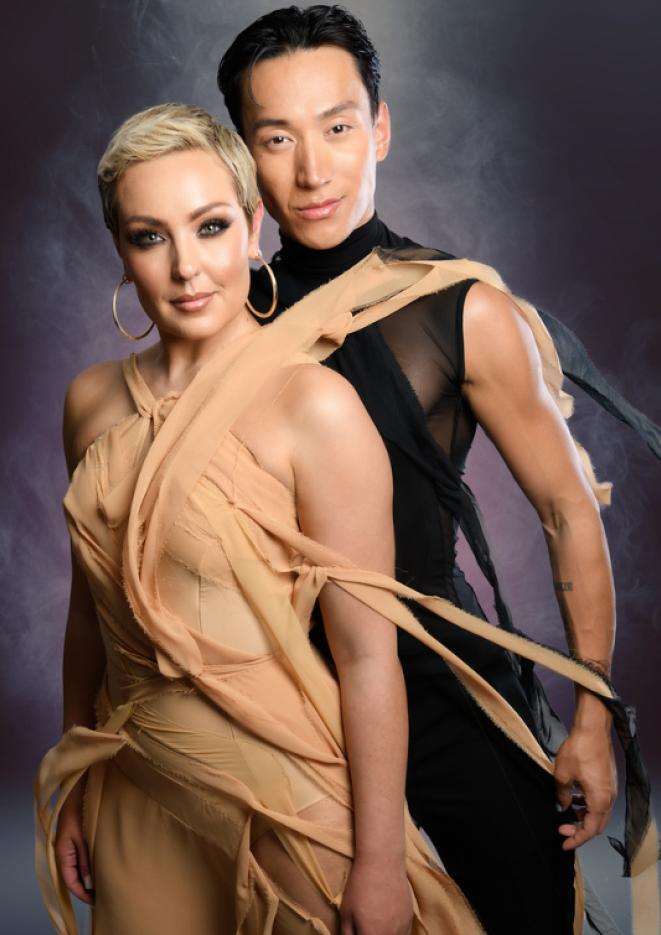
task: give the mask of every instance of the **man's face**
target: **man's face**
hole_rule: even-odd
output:
[[[296,51],[258,63],[244,82],[242,108],[245,139],[256,162],[258,182],[266,208],[284,232],[306,246],[322,250],[337,245],[373,215],[376,163],[386,157],[389,141],[389,121],[386,104],[380,105],[376,120],[372,119],[369,97],[352,55],[336,46],[324,46],[317,49]]]

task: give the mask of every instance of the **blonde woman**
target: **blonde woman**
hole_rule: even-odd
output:
[[[607,682],[558,655],[493,629],[437,598],[424,598],[394,581],[391,482],[388,459],[380,438],[350,384],[318,363],[353,329],[406,303],[417,291],[444,287],[432,277],[466,274],[437,264],[392,264],[377,256],[264,328],[247,307],[250,258],[258,259],[262,213],[251,157],[239,138],[199,108],[165,104],[135,115],[119,128],[98,165],[103,210],[122,264],[158,339],[141,353],[91,366],[72,381],[65,402],[64,441],[71,482],[63,502],[72,545],[72,586],[64,656],[64,735],[42,761],[36,786],[38,872],[47,909],[58,933],[78,931],[68,892],[92,906],[94,935],[213,935],[311,932],[380,935],[470,935],[483,930],[463,895],[440,867],[412,822],[405,807],[406,704],[396,646],[396,623],[441,652],[473,696],[544,771],[551,766],[525,722],[487,683],[426,633],[394,595],[425,601],[437,614],[548,664],[611,700]],[[308,641],[311,608],[318,595],[338,677],[336,681]],[[112,310],[121,331],[121,295],[117,289]],[[53,810],[47,800],[60,787]]]

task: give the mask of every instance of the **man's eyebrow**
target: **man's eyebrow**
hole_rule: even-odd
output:
[[[318,119],[323,120],[337,115],[348,110],[355,109],[359,106],[355,101],[349,100],[345,100],[324,111],[318,115]],[[274,127],[287,128],[291,126],[291,122],[283,118],[267,117],[255,120],[252,125],[253,132],[266,127]]]
[[[345,111],[358,108],[358,103],[352,100],[347,99],[337,104],[320,114],[320,119],[326,119],[337,115]]]
[[[204,205],[192,212],[189,216],[192,221],[204,214],[208,211],[218,207],[231,207],[231,204],[221,201],[217,201]],[[152,216],[140,215],[133,215],[125,218],[125,223],[136,222],[144,223],[158,226],[164,223],[162,220]]]

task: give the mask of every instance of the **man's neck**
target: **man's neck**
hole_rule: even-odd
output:
[[[366,256],[376,246],[385,246],[392,235],[378,217],[375,212],[368,221],[353,230],[345,240],[334,246],[324,249],[317,249],[304,245],[290,237],[281,230],[280,234],[282,246],[277,255],[279,259],[295,276],[332,278],[348,269]]]

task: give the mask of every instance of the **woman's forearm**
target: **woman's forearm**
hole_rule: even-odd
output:
[[[609,675],[611,667],[615,633],[615,601],[609,553],[603,528],[597,507],[589,502],[557,510],[552,520],[543,523],[553,574],[554,587],[565,627],[569,649],[578,658]],[[577,719],[596,714],[603,718],[607,716],[604,707],[588,693],[577,688]]]
[[[401,666],[396,656],[375,655],[362,657],[343,664],[339,671],[342,712],[351,777],[354,806],[355,859],[391,863],[405,861],[404,811],[408,732],[407,701]]]
[[[87,612],[70,610],[65,638],[63,660],[63,731],[67,730],[74,725],[95,727],[94,705],[105,667],[105,655],[97,620]]]
[[[72,549],[71,554],[72,571],[70,596],[63,654],[63,727],[65,732],[73,725],[95,727],[94,705],[105,667],[105,651],[99,628],[94,601],[85,575]]]

